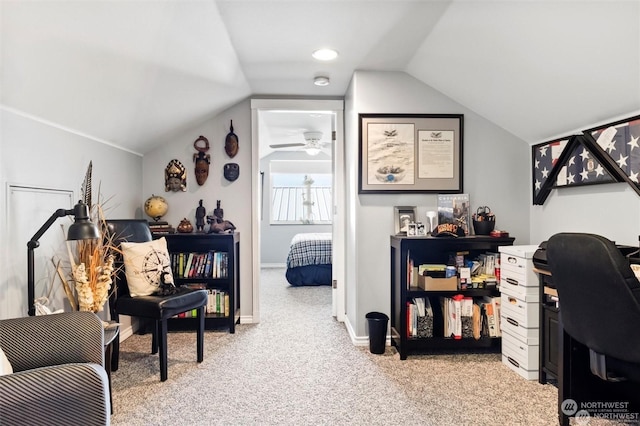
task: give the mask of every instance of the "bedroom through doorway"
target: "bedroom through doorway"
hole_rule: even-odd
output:
[[[258,153],[254,152],[258,181],[257,187],[259,211],[257,221],[259,238],[258,253],[258,269],[254,264],[254,323],[256,315],[256,302],[260,303],[259,292],[268,291],[267,286],[278,285],[286,286],[293,292],[298,287],[316,288],[316,292],[322,295],[318,300],[325,300],[334,313],[338,304],[336,290],[332,285],[335,279],[334,250],[334,222],[338,209],[334,190],[336,181],[334,156],[338,121],[342,125],[342,101],[332,101],[340,103],[339,120],[335,110],[324,108],[276,108],[258,109],[252,116],[257,119],[258,135]],[[261,311],[270,307],[257,305]]]

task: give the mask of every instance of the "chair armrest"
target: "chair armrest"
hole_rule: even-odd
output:
[[[110,402],[108,378],[105,369],[98,364],[65,364],[0,376],[0,417],[2,424],[29,425],[75,424],[88,425],[110,425]]]
[[[93,363],[104,366],[104,333],[102,321],[92,312],[67,312],[58,314],[8,319],[0,321],[0,346],[5,353],[15,372],[23,371],[41,367],[71,363]]]

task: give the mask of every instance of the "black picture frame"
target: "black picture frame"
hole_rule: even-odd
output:
[[[543,204],[553,185],[551,177],[554,167],[567,144],[571,141],[572,136],[567,136],[540,143],[532,146],[532,194],[533,204]]]
[[[583,133],[588,143],[601,148],[602,157],[601,161],[604,165],[617,172],[617,181],[622,182],[627,182],[640,196],[640,115],[636,115],[609,123],[584,130]]]
[[[463,193],[463,146],[464,118],[463,114],[359,114],[359,193]]]

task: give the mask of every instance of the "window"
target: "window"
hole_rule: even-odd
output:
[[[295,162],[273,161],[271,165],[271,224],[331,224],[332,216],[332,197],[331,192],[332,176],[330,172],[330,163],[322,161],[312,162]],[[295,169],[307,169],[306,173]],[[322,171],[328,168],[329,172]]]

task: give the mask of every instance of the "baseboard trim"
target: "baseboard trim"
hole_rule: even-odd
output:
[[[344,323],[347,330],[349,336],[354,346],[369,346],[369,336],[357,336],[349,320],[349,316],[345,316],[345,320]],[[385,341],[385,346],[391,346],[391,336],[387,335]]]
[[[244,316],[240,316],[240,324],[250,324],[254,323],[253,318],[254,317],[250,315],[246,315]]]
[[[131,325],[129,325],[129,326],[125,328],[121,328],[119,334],[119,341],[122,342],[128,338],[133,335],[133,329]]]

